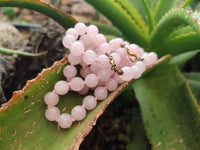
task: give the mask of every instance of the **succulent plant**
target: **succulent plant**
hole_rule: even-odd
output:
[[[0,149],[10,150],[15,149],[47,149],[51,150],[60,149],[78,149],[83,140],[91,130],[100,115],[104,112],[106,108],[120,93],[130,90],[134,90],[140,106],[142,119],[148,139],[152,145],[153,149],[163,150],[172,149],[187,149],[196,150],[200,149],[200,119],[199,121],[200,114],[198,105],[200,85],[199,81],[200,73],[192,73],[183,74],[179,66],[194,56],[199,52],[200,44],[200,26],[199,13],[187,10],[186,7],[193,1],[187,0],[180,6],[176,6],[178,0],[97,0],[86,0],[111,21],[115,27],[105,28],[103,26],[104,32],[108,28],[107,34],[111,34],[121,36],[131,43],[135,43],[142,47],[148,52],[153,51],[157,53],[160,59],[153,67],[144,72],[141,78],[121,84],[115,91],[111,92],[105,100],[100,102],[95,109],[89,112],[84,120],[79,123],[74,123],[70,129],[61,129],[56,127],[56,123],[50,123],[46,120],[44,115],[46,106],[43,100],[45,94],[53,89],[54,85],[57,81],[65,79],[62,73],[63,68],[68,64],[68,56],[57,62],[51,67],[42,71],[39,76],[32,80],[27,82],[26,86],[20,91],[14,92],[11,100],[0,108]],[[52,18],[66,29],[74,26],[77,21],[71,16],[63,13],[59,10],[39,0],[0,0],[0,6],[13,7],[18,7],[30,9],[40,12]],[[80,104],[83,97],[71,92],[60,97],[60,101],[58,107],[65,112],[70,112],[73,107]],[[127,95],[130,99],[134,99],[134,96]],[[131,148],[135,147],[134,141]]]

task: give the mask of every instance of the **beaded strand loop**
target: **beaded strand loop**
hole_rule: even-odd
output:
[[[56,121],[60,127],[65,129],[71,127],[74,121],[79,121],[83,120],[86,116],[87,111],[93,110],[97,105],[97,101],[101,101],[107,98],[109,91],[114,91],[118,86],[124,82],[139,78],[146,69],[156,63],[157,59],[157,55],[153,52],[147,53],[142,48],[135,44],[130,44],[122,39],[120,38],[113,39],[107,43],[106,38],[103,34],[99,34],[98,28],[94,25],[87,26],[83,23],[77,23],[74,28],[69,28],[66,32],[62,42],[65,48],[69,49],[70,52],[68,58],[70,65],[65,66],[63,70],[63,75],[66,77],[66,81],[62,80],[56,82],[53,90],[45,94],[44,101],[47,105],[47,109],[45,113],[46,119],[50,121]],[[81,95],[85,95],[83,100],[82,105],[78,105],[72,108],[71,113],[61,113],[59,109],[54,105],[57,105],[59,101],[59,95],[66,95],[69,91],[73,91],[77,92]],[[76,65],[81,65],[80,74],[79,78],[77,75],[78,71],[77,70]],[[87,95],[89,90],[94,91],[94,95]]]

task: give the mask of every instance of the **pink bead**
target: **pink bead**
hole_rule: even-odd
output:
[[[98,34],[95,39],[95,41],[93,40],[94,43],[96,47],[98,47],[103,44],[106,43],[106,39],[104,35],[102,34]]]
[[[87,33],[89,37],[96,37],[98,34],[98,29],[95,25],[91,25],[87,27]]]
[[[67,113],[62,113],[64,114],[61,114],[57,120],[59,126],[62,128],[67,129],[65,128],[70,128],[73,122],[73,119],[71,115]]]
[[[103,43],[105,44],[100,45],[99,49],[97,53],[101,55],[102,54],[106,54],[104,53],[110,54],[111,53],[111,49],[108,43]]]
[[[125,83],[123,82],[125,81],[121,79],[117,73],[115,73],[114,76],[115,81],[119,84]]]
[[[99,68],[107,68],[111,65],[110,64],[108,57],[105,55],[100,55],[97,59],[96,63],[97,63]]]
[[[87,28],[85,24],[80,22],[76,24],[74,28],[75,28],[75,30],[79,33],[77,34],[82,35],[86,33]]]
[[[84,78],[89,74],[91,73],[90,68],[91,67],[82,67],[80,70],[80,75]]]
[[[48,108],[45,113],[45,115],[46,119],[50,121],[54,121],[57,120],[58,116],[59,118],[60,112],[60,111],[57,107],[53,106],[53,107]]]
[[[90,69],[91,73],[93,73],[97,74],[98,70],[100,69],[97,63],[93,63],[92,65],[91,63]]]
[[[143,57],[144,59],[143,64],[144,62],[145,66],[149,66],[155,63],[157,59],[157,54],[153,52],[149,52],[151,53],[144,53]]]
[[[73,43],[70,48],[70,51],[73,56],[81,56],[79,55],[83,54],[84,50],[84,46],[83,45],[80,41],[77,41]]]
[[[61,80],[57,82],[56,83],[54,87],[55,90],[58,95],[66,95],[64,94],[68,93],[69,89],[69,86],[67,82],[62,80]]]
[[[99,100],[103,100],[108,96],[108,92],[106,88],[104,87],[97,87],[94,92],[94,94],[97,100],[98,99]]]
[[[86,110],[92,110],[96,107],[97,103],[97,101],[95,97],[90,95],[86,96],[83,100],[83,105],[84,105]]]
[[[82,57],[83,61],[87,64],[90,65],[88,64],[93,64],[95,61],[97,56],[95,52],[91,50],[87,50],[87,52],[86,50]]]
[[[79,77],[75,77],[71,79],[70,82],[70,88],[74,91],[81,91],[82,90],[84,86],[84,82],[82,78]]]
[[[77,72],[76,66],[75,68],[73,65],[68,65],[63,69],[63,73],[65,77],[69,80],[74,77],[76,76]]]
[[[120,55],[117,53],[112,53],[111,55],[113,58],[115,64],[118,65],[120,63],[121,59]]]
[[[147,69],[146,68],[143,62],[138,61],[138,62],[135,63],[135,66],[138,66],[141,70],[141,72],[143,72]]]
[[[104,82],[109,80],[111,75],[111,70],[109,69],[101,69],[99,70],[98,70],[97,74],[100,78],[100,80],[104,81]]]
[[[83,120],[86,116],[86,111],[83,107],[78,105],[79,106],[75,106],[72,110],[71,112],[72,118],[78,121],[79,121]]]
[[[156,63],[156,62],[158,58],[157,54],[154,52],[150,52],[148,55],[148,57],[150,57],[152,61],[152,64]]]
[[[123,39],[119,38],[114,38],[116,39],[112,39],[109,43],[110,47],[111,47],[111,51],[114,52],[122,46],[120,45],[124,42]]]
[[[129,67],[124,67],[122,68],[123,74],[119,76],[122,80],[127,81],[129,81],[133,79],[133,70]]]
[[[75,43],[75,39],[72,35],[68,35],[64,37],[62,41],[62,43],[64,46],[64,47],[69,49],[71,46],[74,41]]]
[[[54,106],[54,105],[58,104],[59,100],[59,95],[58,97],[57,93],[53,92],[49,92],[45,94],[44,99],[45,103],[50,106]]]
[[[84,85],[83,89],[80,91],[77,92],[81,95],[84,95],[88,93],[89,89],[89,87],[85,85]]]
[[[70,28],[66,31],[65,35],[67,36],[68,35],[72,35],[76,41],[77,37],[78,39],[78,33],[74,28]]]
[[[128,46],[127,47],[130,51],[135,53],[138,57],[142,57],[142,56],[144,53],[143,49],[138,46],[139,45],[133,44],[131,44]]]
[[[99,80],[98,85],[99,86],[104,86],[105,84],[105,82],[101,80]]]
[[[96,74],[88,74],[85,78],[85,84],[90,88],[96,87],[98,83],[98,78]]]
[[[80,65],[84,68],[88,66],[89,65],[85,63],[81,57],[81,60]]]
[[[69,61],[71,65],[78,65],[79,64],[81,60],[81,56],[74,56],[71,54],[69,54],[68,57],[68,61]]]
[[[132,66],[131,68],[133,71],[133,79],[139,79],[137,78],[141,77],[142,73],[142,70],[137,66]]]
[[[80,41],[83,42],[86,47],[87,47],[91,44],[91,40],[88,35],[84,34],[86,35],[82,35],[80,38]]]
[[[127,55],[127,53],[125,49],[124,48],[121,48],[117,49],[116,53],[119,54],[122,59],[124,59]]]
[[[118,86],[118,84],[114,78],[112,78],[105,83],[105,87],[106,87],[108,91],[114,91]]]

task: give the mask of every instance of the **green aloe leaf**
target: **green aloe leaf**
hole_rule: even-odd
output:
[[[0,0],[0,7],[17,7],[29,9],[34,10],[38,12],[42,13],[49,17],[53,19],[62,26],[66,29],[70,27],[74,26],[77,21],[70,15],[67,14],[54,7],[53,6],[46,3],[40,0]]]
[[[51,68],[45,70],[35,79],[27,82],[27,85],[20,91],[15,92],[12,98],[8,103],[3,105],[0,109],[0,132],[1,130],[0,139],[0,149],[8,150],[23,149],[30,149],[45,150],[48,145],[48,150],[63,149],[77,149],[85,136],[89,133],[96,121],[99,116],[103,113],[105,109],[108,105],[124,87],[128,85],[128,83],[123,84],[114,92],[110,94],[106,100],[99,102],[97,107],[94,110],[87,113],[87,117],[83,121],[74,123],[70,129],[58,129],[56,123],[47,121],[44,116],[46,108],[46,106],[43,100],[44,95],[49,91],[53,90],[54,84],[59,80],[65,80],[62,71],[63,67],[67,64],[67,56],[61,61],[55,63]],[[65,112],[70,113],[72,108],[77,105],[82,103],[83,96],[80,96],[73,92],[71,92],[64,96],[60,96],[60,101],[58,107]]]
[[[185,8],[194,0],[185,0],[183,4],[182,5],[183,8]]]
[[[102,13],[109,19],[110,19],[115,26],[119,28],[122,33],[126,36],[129,41],[138,44],[143,47],[147,47],[148,45],[148,29],[145,25],[144,21],[143,21],[141,16],[136,9],[133,8],[131,4],[127,1],[121,0],[100,0],[96,1],[92,0],[85,0],[88,2],[92,5],[98,10]]]
[[[49,52],[45,51],[40,53],[34,53],[26,52],[18,50],[7,49],[5,48],[0,47],[0,53],[2,53],[10,55],[14,54],[26,56],[33,57],[37,57],[42,56],[47,54]]]
[[[109,36],[120,37],[124,39],[126,39],[122,34],[116,27],[102,24],[97,22],[92,22],[92,24],[96,25],[98,28],[100,33],[101,33],[107,36],[108,35]]]
[[[154,24],[153,16],[152,15],[152,11],[151,4],[152,6],[155,0],[154,1],[152,0],[150,4],[149,4],[147,0],[128,0],[132,5],[135,9],[137,9],[140,14],[142,17],[142,18],[149,27],[149,31],[150,33],[153,28]]]
[[[155,53],[156,51],[159,56],[167,55],[165,54],[177,55],[188,51],[192,51],[198,49],[200,49],[200,39],[199,35],[195,32],[189,32],[191,33],[183,34],[182,34],[173,38],[172,38],[167,42],[159,47],[154,49]]]
[[[200,73],[184,73],[184,75],[188,80],[189,85],[194,95],[194,96],[200,106]]]
[[[166,13],[171,9],[176,6],[177,0],[166,0],[168,1],[164,0],[158,0],[153,13],[155,21],[156,22],[158,22],[165,14]]]
[[[151,48],[153,49],[157,49],[171,40],[171,34],[176,30],[181,28],[182,27],[191,26],[200,36],[200,27],[197,19],[196,19],[188,12],[187,12],[183,9],[176,8],[167,13],[159,22],[151,34],[150,38],[151,42]],[[179,46],[178,44],[177,46]],[[161,48],[160,50],[162,50]]]
[[[193,57],[198,53],[200,52],[200,50],[194,50],[196,51],[191,51],[183,53],[180,54],[173,57],[170,63],[171,66],[178,66],[186,62]]]
[[[119,98],[123,93],[124,95],[125,96],[121,99],[127,99],[134,102],[134,107],[132,109],[132,117],[131,126],[133,134],[130,142],[129,142],[127,150],[148,150],[150,146],[149,142],[147,138],[145,128],[144,130],[144,125],[143,125],[141,113],[138,107],[139,107],[137,101],[135,97],[135,94],[131,91],[126,90],[126,91],[121,94],[120,94]]]
[[[0,109],[0,149],[8,150],[23,149],[33,149],[42,150],[47,148],[48,145],[48,150],[52,150],[59,149],[57,150],[68,149],[78,149],[81,143],[84,138],[90,131],[95,124],[99,116],[103,113],[106,108],[115,97],[120,93],[128,88],[130,88],[135,80],[130,82],[126,82],[119,86],[114,92],[110,93],[108,97],[104,101],[100,101],[95,109],[87,113],[86,117],[83,121],[79,122],[75,122],[70,129],[59,129],[56,123],[47,121],[44,115],[45,114],[46,106],[43,100],[44,95],[48,92],[53,90],[55,83],[60,80],[65,80],[65,77],[63,75],[62,70],[67,63],[67,56],[60,61],[55,62],[53,66],[47,69],[43,70],[41,74],[35,79],[27,82],[26,86],[20,91],[14,92],[13,96],[9,102],[3,105]],[[64,96],[60,96],[60,101],[57,107],[64,112],[70,113],[72,108],[77,105],[81,105],[82,103],[83,96],[78,95],[74,92],[70,92]],[[167,57],[160,60],[155,66],[159,67],[158,66],[162,64],[166,61]]]
[[[200,119],[199,121],[200,113],[197,104],[188,86],[187,81],[176,67],[170,68],[166,62],[166,66],[161,66],[147,74],[135,82],[134,87],[140,106],[142,113],[144,125],[147,132],[148,137],[155,150],[176,149],[189,149],[196,150],[200,149]]]

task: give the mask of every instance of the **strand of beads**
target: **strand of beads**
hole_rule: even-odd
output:
[[[68,29],[63,39],[63,44],[65,48],[69,49],[70,52],[68,56],[68,60],[70,64],[65,67],[63,71],[64,76],[66,77],[66,81],[62,80],[57,82],[54,86],[54,90],[48,93],[44,96],[44,100],[48,107],[45,113],[46,118],[50,121],[56,121],[61,128],[70,128],[74,121],[79,121],[83,120],[86,116],[86,110],[89,111],[94,109],[97,104],[97,100],[104,100],[108,95],[108,91],[114,91],[119,85],[126,81],[139,78],[146,69],[152,65],[157,61],[157,56],[154,52],[146,53],[142,48],[135,44],[130,44],[122,39],[118,38],[114,39],[107,43],[104,35],[98,33],[98,28],[94,25],[87,26],[82,23],[77,23],[74,28]],[[60,114],[60,110],[56,106],[59,101],[59,95],[65,95],[70,91],[74,91],[80,94],[85,96],[81,105],[76,106],[72,109],[70,114],[66,113]],[[78,72],[77,73],[76,65],[81,65],[80,73],[80,77],[77,76]],[[94,91],[94,95],[86,95],[87,94],[89,90]]]

